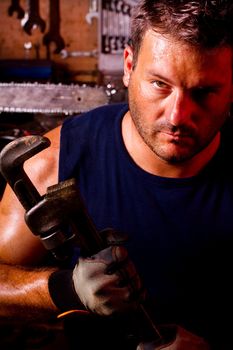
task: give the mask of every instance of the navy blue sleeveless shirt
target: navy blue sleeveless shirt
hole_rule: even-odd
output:
[[[233,251],[233,174],[231,169],[232,147],[232,128],[227,127],[227,136],[222,135],[221,147],[209,164],[199,175],[188,178],[164,178],[150,174],[136,165],[126,150],[121,133],[121,121],[128,108],[125,103],[100,107],[85,114],[66,119],[61,131],[61,140],[59,174],[60,181],[75,177],[87,208],[98,230],[108,227],[127,233],[128,237],[127,248],[132,259],[154,304],[155,319],[162,323],[177,323],[192,331],[207,338],[215,343],[227,344],[227,336],[233,325],[232,318],[233,291],[231,286]]]

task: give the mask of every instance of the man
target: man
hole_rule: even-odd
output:
[[[143,0],[136,8],[132,19],[131,44],[124,52],[124,84],[128,88],[129,105],[105,106],[81,116],[68,119],[62,127],[48,133],[52,146],[27,162],[26,171],[41,193],[45,193],[47,187],[59,181],[75,177],[89,212],[99,231],[111,226],[117,231],[127,233],[126,249],[120,244],[112,245],[91,258],[80,258],[75,267],[68,271],[57,271],[56,267],[33,270],[32,266],[44,266],[46,254],[38,238],[32,235],[24,222],[24,212],[11,190],[7,187],[1,203],[1,236],[0,255],[2,263],[0,300],[2,316],[13,316],[20,311],[34,316],[53,315],[73,309],[86,309],[97,318],[79,318],[79,326],[76,330],[77,343],[84,323],[92,338],[90,325],[93,321],[93,330],[101,319],[109,333],[116,314],[124,328],[122,315],[132,314],[144,298],[143,285],[150,299],[154,322],[161,328],[176,324],[176,337],[162,346],[155,342],[140,344],[137,349],[195,350],[200,349],[228,349],[232,347],[231,337],[233,304],[232,299],[231,275],[233,238],[233,175],[231,169],[231,124],[228,117],[232,101],[232,32],[233,7],[230,1],[200,1]],[[105,348],[130,348],[119,328],[115,329],[111,336],[116,335],[111,344]],[[99,340],[104,342],[103,334],[98,330]],[[116,268],[109,273],[111,265]],[[71,323],[76,321],[71,315]]]

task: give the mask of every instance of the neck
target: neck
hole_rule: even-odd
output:
[[[124,117],[122,123],[122,134],[125,146],[129,154],[136,164],[145,171],[155,175],[163,177],[182,178],[194,176],[198,174],[206,165],[212,158],[216,152],[219,146],[220,142],[220,131],[208,146],[203,150],[196,155],[191,159],[187,161],[180,164],[171,164],[165,161],[160,158],[147,146],[138,133],[132,120],[130,116],[129,112],[127,112]]]

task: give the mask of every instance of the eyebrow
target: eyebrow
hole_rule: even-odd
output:
[[[172,85],[174,82],[170,79],[154,72],[154,71],[149,69],[146,73],[150,76],[169,84]],[[206,85],[205,83],[201,84],[199,87],[201,88],[221,88],[222,85],[224,85],[220,82],[214,82],[214,81],[211,83]],[[198,88],[198,87],[194,87],[194,88]]]

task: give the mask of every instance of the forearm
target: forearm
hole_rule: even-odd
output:
[[[48,278],[55,269],[30,269],[3,264],[0,264],[0,317],[13,318],[17,319],[21,318],[23,319],[28,318],[39,319],[48,318],[58,313],[59,311],[54,304],[50,296],[48,288]]]

